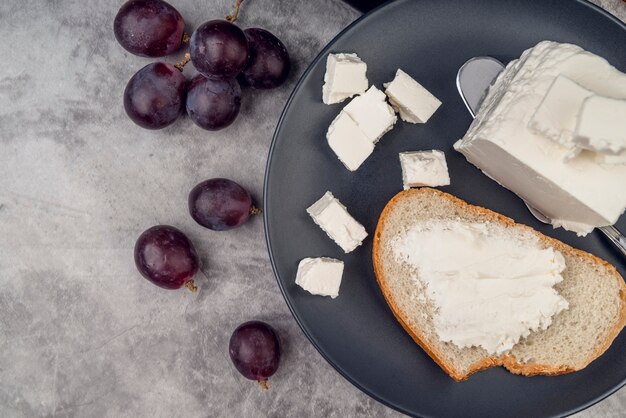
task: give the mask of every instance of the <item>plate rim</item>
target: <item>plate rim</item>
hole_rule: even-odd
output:
[[[292,316],[305,336],[325,361],[335,369],[340,375],[363,393],[380,403],[394,410],[407,415],[426,418],[426,415],[417,415],[401,406],[395,405],[365,388],[348,374],[341,366],[330,359],[328,355],[319,345],[296,314],[278,273],[274,254],[270,241],[269,223],[267,205],[268,181],[277,140],[288,111],[296,95],[300,90],[305,80],[319,62],[329,53],[334,43],[358,25],[378,14],[383,10],[395,3],[408,0],[389,0],[357,18],[343,29],[329,41],[308,65],[293,88],[282,110],[274,131],[267,156],[263,185],[263,216],[265,241],[274,277]],[[562,417],[569,416],[582,411],[598,403],[612,395],[626,385],[626,377],[610,390],[577,407],[573,408],[552,417]],[[606,10],[587,0],[570,0],[588,8],[592,11],[600,14],[617,24],[622,30],[626,31],[626,24]]]

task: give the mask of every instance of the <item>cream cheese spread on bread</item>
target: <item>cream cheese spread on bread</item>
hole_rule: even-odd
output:
[[[498,225],[486,223],[469,223],[457,220],[429,220],[414,224],[405,233],[398,236],[390,243],[397,261],[409,264],[415,272],[415,280],[419,280],[418,286],[424,286],[426,297],[435,305],[434,326],[441,341],[453,343],[459,347],[481,347],[491,354],[499,355],[509,350],[523,338],[533,332],[550,326],[553,316],[568,308],[568,302],[552,287],[563,280],[562,273],[565,268],[565,262],[562,254],[551,247],[542,248],[537,240],[519,237]]]

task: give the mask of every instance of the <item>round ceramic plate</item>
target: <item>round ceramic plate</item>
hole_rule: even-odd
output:
[[[506,63],[543,39],[575,43],[603,57],[624,72],[626,67],[626,26],[597,7],[581,1],[548,1],[492,0],[470,1],[436,0],[399,0],[372,11],[345,29],[315,59],[297,85],[278,124],[269,155],[265,180],[264,201],[266,236],[274,271],[289,308],[306,335],[328,362],[357,387],[383,403],[410,415],[481,417],[491,416],[532,417],[566,415],[584,408],[611,394],[626,382],[626,333],[622,332],[604,355],[580,372],[556,377],[523,377],[510,374],[501,367],[477,373],[464,382],[456,383],[417,346],[392,315],[376,283],[371,262],[371,238],[381,211],[389,199],[403,188],[398,153],[402,151],[440,149],[446,152],[452,185],[441,189],[473,204],[484,206],[609,261],[625,276],[626,263],[598,231],[583,238],[536,222],[519,198],[482,174],[451,147],[462,136],[472,121],[455,87],[456,70],[470,57],[488,54]],[[322,103],[321,94],[326,58],[329,52],[356,52],[367,64],[368,81],[380,88],[393,78],[396,69],[403,68],[444,103],[425,126],[400,122],[380,140],[374,152],[354,174],[343,167],[326,142],[326,129],[345,103],[329,106]],[[360,247],[347,255],[312,221],[305,210],[329,189],[371,234]],[[346,262],[338,299],[310,295],[294,284],[297,266],[302,257],[330,256]],[[616,226],[626,232],[626,216]]]

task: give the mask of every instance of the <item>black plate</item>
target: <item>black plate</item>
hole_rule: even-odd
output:
[[[343,0],[358,10],[362,12],[367,12],[373,9],[386,2],[385,0]]]
[[[603,356],[578,373],[555,377],[520,377],[496,368],[473,375],[467,382],[455,383],[406,334],[391,313],[375,281],[371,259],[371,236],[353,253],[346,255],[311,220],[304,210],[330,189],[372,235],[384,204],[402,188],[398,151],[438,148],[445,150],[453,185],[442,189],[472,203],[490,208],[567,243],[597,255],[615,265],[624,277],[626,262],[597,231],[584,238],[536,222],[518,198],[483,175],[450,146],[463,135],[472,120],[455,89],[455,75],[460,65],[472,56],[491,55],[505,63],[519,56],[523,50],[545,39],[575,43],[608,59],[622,71],[626,70],[626,26],[597,7],[581,1],[484,0],[480,1],[428,0],[400,0],[384,6],[363,17],[339,34],[316,58],[297,85],[278,124],[267,162],[264,197],[266,236],[274,272],[289,307],[300,326],[316,348],[342,375],[372,397],[407,414],[426,416],[507,416],[534,417],[570,414],[591,405],[618,389],[626,382],[626,333],[622,333]],[[405,69],[444,103],[427,124],[421,126],[400,122],[380,141],[371,157],[353,174],[343,167],[327,144],[324,133],[343,105],[326,106],[321,102],[321,86],[328,52],[356,52],[368,65],[368,80],[379,87],[392,78],[397,68]],[[334,300],[308,294],[293,283],[298,263],[303,257],[331,256],[346,261],[340,296]],[[617,226],[626,231],[626,216]]]

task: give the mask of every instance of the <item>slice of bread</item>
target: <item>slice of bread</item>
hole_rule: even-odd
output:
[[[381,214],[374,237],[373,248],[373,262],[377,281],[391,310],[402,326],[436,363],[454,379],[458,381],[466,379],[475,372],[494,366],[503,366],[513,373],[525,375],[557,375],[581,370],[607,350],[626,322],[626,286],[624,280],[612,265],[590,254],[571,247],[492,211],[469,204],[449,194],[430,188],[404,190],[390,200]],[[517,238],[534,240],[543,248],[552,247],[562,253],[567,267],[562,273],[563,281],[555,285],[555,290],[568,301],[570,307],[554,316],[552,324],[545,330],[536,331],[521,339],[508,353],[494,357],[481,347],[460,348],[451,342],[444,342],[439,339],[433,324],[433,318],[436,308],[411,278],[411,267],[396,260],[390,242],[417,222],[437,219],[473,222],[488,222],[501,226],[503,233],[515,234]]]

